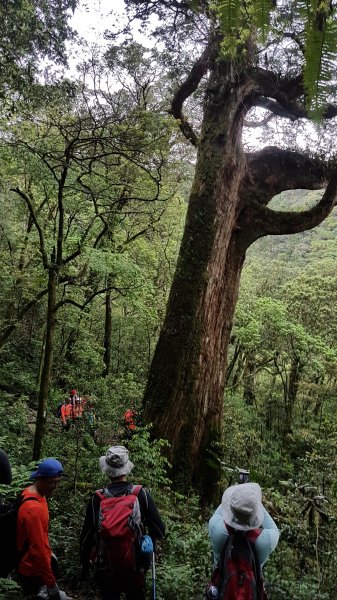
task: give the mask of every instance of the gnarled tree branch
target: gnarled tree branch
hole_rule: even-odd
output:
[[[242,184],[242,193],[246,205],[250,202],[256,202],[262,205],[267,205],[276,194],[288,189],[321,189],[326,185],[332,172],[334,165],[317,156],[309,156],[303,153],[281,149],[277,147],[271,146],[257,152],[247,154],[247,174]]]
[[[257,128],[265,126],[269,121],[273,119],[275,115],[273,114],[269,114],[264,118],[259,121],[255,122],[256,121],[251,121],[244,119],[243,123],[244,127],[253,128]]]
[[[55,305],[54,310],[55,314],[63,305],[69,304],[78,308],[82,310],[97,296],[107,292],[113,290],[117,291],[120,295],[125,296],[126,294],[125,290],[118,288],[114,286],[109,286],[99,290],[92,293],[83,304],[81,304],[73,299],[67,298],[60,301]]]
[[[294,121],[300,118],[311,118],[305,105],[305,93],[302,75],[294,77],[279,77],[278,74],[262,68],[255,68],[251,70],[251,75],[256,84],[256,88],[249,100],[252,107],[256,106],[267,109],[275,115]],[[330,119],[337,116],[337,106],[332,104],[327,104],[323,114],[323,119]]]
[[[172,100],[170,112],[176,119],[180,121],[179,125],[182,132],[187,139],[196,147],[198,143],[198,138],[192,127],[185,117],[182,111],[183,104],[187,98],[191,96],[193,92],[197,89],[200,82],[204,75],[206,74],[209,64],[210,51],[207,46],[203,53],[193,66],[187,78],[179,87]]]
[[[47,255],[45,248],[44,237],[42,229],[38,220],[32,203],[30,198],[28,194],[21,190],[17,187],[18,188],[11,188],[11,190],[19,195],[26,203],[29,210],[30,214],[38,233],[39,237],[39,246],[43,264],[44,268],[47,269],[50,267]]]
[[[276,211],[256,203],[240,215],[239,224],[243,231],[247,228],[248,222],[250,231],[252,232],[251,223],[254,218],[254,239],[248,240],[251,243],[262,236],[271,235],[294,234],[314,228],[322,222],[330,213],[337,203],[337,169],[335,169],[331,176],[327,187],[320,201],[310,209],[303,211],[296,212]]]

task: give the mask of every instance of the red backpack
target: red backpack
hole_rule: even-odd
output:
[[[212,577],[212,584],[218,587],[219,593],[219,600],[267,600],[267,596],[264,588],[263,578],[260,564],[256,553],[255,544],[256,540],[261,533],[261,529],[256,529],[245,532],[241,532],[228,527],[229,535],[221,554],[220,565],[220,569],[216,569]]]
[[[115,496],[110,492],[108,488],[94,492],[101,499],[98,524],[99,546],[99,562],[102,560],[110,571],[131,571],[136,570],[137,562],[137,552],[140,538],[143,532],[140,508],[138,496],[142,486],[138,485],[129,489],[125,495],[119,496]]]

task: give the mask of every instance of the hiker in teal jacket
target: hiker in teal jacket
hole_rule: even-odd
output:
[[[227,527],[242,531],[249,531],[256,528],[261,528],[262,530],[255,543],[256,552],[261,566],[276,547],[278,542],[280,533],[278,528],[274,521],[262,504],[262,494],[260,486],[255,483],[245,483],[232,486],[226,489],[223,495],[222,502],[209,521],[209,535],[211,540],[214,557],[215,567],[219,562],[222,549],[229,535]]]

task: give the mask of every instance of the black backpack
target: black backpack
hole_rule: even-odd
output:
[[[29,500],[39,501],[37,497],[23,497],[21,494],[17,499],[12,502],[6,502],[0,506],[0,577],[5,578],[17,567],[26,549],[25,549],[20,553],[17,547],[17,521],[19,509],[23,503]]]
[[[62,417],[61,416],[61,409],[63,405],[63,402],[61,402],[61,404],[60,402],[55,410],[55,416],[58,418]]]

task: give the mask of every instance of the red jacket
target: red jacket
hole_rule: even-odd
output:
[[[51,568],[51,550],[48,537],[49,511],[46,498],[41,496],[38,493],[30,492],[27,487],[23,492],[23,496],[27,497],[36,497],[38,501],[34,500],[25,502],[20,508],[18,513],[17,528],[17,543],[19,551],[22,552],[28,543],[28,549],[24,554],[19,564],[18,571],[21,575],[31,577],[39,576],[47,587],[53,587],[56,582],[55,577]]]
[[[136,428],[135,420],[136,416],[137,413],[134,411],[130,409],[126,411],[124,415],[124,419],[125,425],[128,430],[135,430]]]

